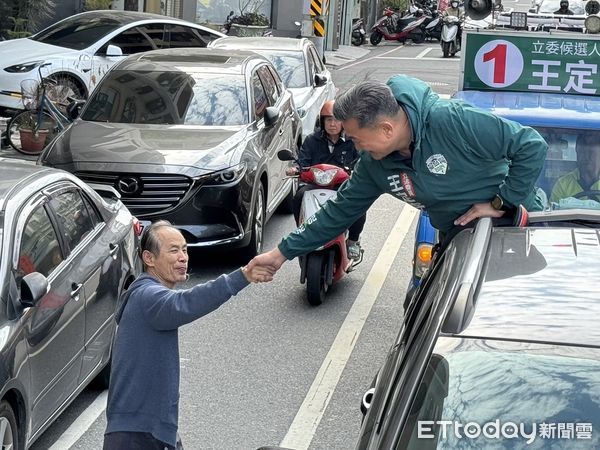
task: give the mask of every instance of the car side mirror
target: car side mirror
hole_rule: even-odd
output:
[[[113,201],[119,200],[121,199],[121,195],[113,186],[96,183],[87,183],[90,187],[96,191],[102,198]]]
[[[121,48],[115,45],[111,44],[109,44],[106,51],[106,56],[109,57],[116,57],[123,56],[123,53]]]
[[[328,79],[326,76],[319,74],[315,74],[314,80],[314,84],[316,87],[320,87],[326,85]]]
[[[47,278],[39,272],[34,272],[24,276],[21,281],[21,291],[20,302],[25,307],[34,307],[37,303],[48,291],[49,286]]]
[[[277,156],[279,160],[284,161],[295,161],[296,159],[293,154],[289,149],[282,149],[277,152]]]
[[[272,127],[278,120],[280,116],[280,110],[274,107],[267,107],[264,116],[265,127]]]
[[[75,100],[71,100],[67,106],[66,111],[67,115],[69,119],[74,120],[79,117],[80,111],[84,104],[85,104],[85,100],[77,99],[73,99]]]

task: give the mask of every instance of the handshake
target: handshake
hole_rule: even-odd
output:
[[[246,265],[241,268],[242,272],[249,283],[269,282],[272,281],[275,274],[286,260],[285,256],[284,256],[277,247],[272,250],[259,255],[254,258]]]

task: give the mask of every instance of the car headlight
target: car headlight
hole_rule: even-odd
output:
[[[45,61],[32,61],[34,62],[29,62],[15,65],[4,68],[5,71],[11,73],[25,73],[29,72],[37,67],[43,63]]]
[[[316,168],[312,168],[311,171],[314,177],[315,183],[322,186],[326,186],[330,184],[334,178],[337,173],[339,169],[329,169],[324,171],[320,169]]]
[[[585,20],[584,24],[588,34],[596,34],[600,32],[600,17],[596,15],[589,15]]]
[[[204,184],[213,185],[224,185],[235,182],[242,178],[246,171],[246,163],[244,162],[234,166],[233,166],[224,170],[201,176],[196,179],[200,181]]]

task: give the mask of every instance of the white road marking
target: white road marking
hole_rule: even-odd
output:
[[[67,450],[77,442],[85,433],[105,410],[107,402],[108,389],[98,395],[98,396],[69,427],[51,447],[49,450]]]
[[[415,59],[421,59],[434,48],[430,47],[425,49],[415,57],[417,58]]]
[[[340,329],[311,386],[304,400],[280,446],[297,450],[303,450],[308,449],[316,431],[354,347],[364,324],[367,319],[401,245],[404,240],[417,213],[416,209],[408,205],[404,205],[403,209],[390,233],[353,305]]]
[[[345,70],[346,69],[365,62],[369,61],[378,57],[379,56],[375,56],[366,59],[357,61],[353,63],[340,67],[337,71]],[[383,53],[380,55],[386,55],[404,47],[404,45],[400,45],[389,51]]]
[[[420,60],[418,61],[439,61],[443,59],[445,61],[460,62],[460,58],[448,58],[444,59],[441,57],[423,57],[418,59]],[[417,58],[415,57],[393,57],[383,56],[383,53],[382,56],[377,56],[373,57],[374,59],[397,60],[414,60]]]

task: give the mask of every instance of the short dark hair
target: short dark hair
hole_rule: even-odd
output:
[[[349,89],[336,99],[334,106],[334,116],[339,120],[344,121],[355,118],[360,128],[370,127],[376,124],[377,120],[381,117],[394,117],[400,109],[400,107],[390,88],[384,83],[372,81],[366,81],[358,84]]]
[[[173,224],[166,220],[159,220],[152,223],[144,229],[140,241],[140,255],[146,250],[156,256],[160,253],[160,245],[158,241],[157,234],[158,230],[164,227],[169,227],[173,228]]]

